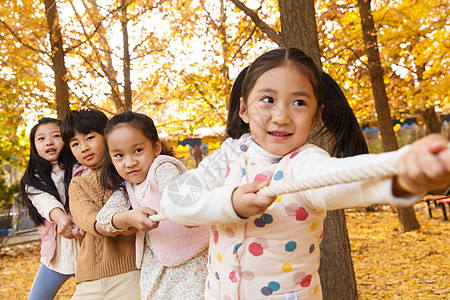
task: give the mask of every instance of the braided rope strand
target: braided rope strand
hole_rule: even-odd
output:
[[[391,177],[397,174],[397,170],[394,163],[390,162],[379,164],[374,164],[358,168],[354,168],[324,175],[306,178],[301,181],[288,182],[279,184],[272,184],[259,190],[257,194],[262,196],[271,197],[279,195],[292,193],[310,189],[314,189],[339,184],[349,183],[364,180],[379,179]],[[150,220],[156,222],[166,220],[166,217],[160,214],[148,216]]]
[[[256,194],[268,197],[297,192],[310,189],[315,189],[338,184],[349,183],[364,180],[379,179],[391,177],[397,173],[395,164],[389,162],[384,164],[372,165],[362,168],[355,168],[347,170],[328,174],[321,176],[317,176],[303,179],[302,181],[297,181],[279,184],[272,184],[259,190]]]

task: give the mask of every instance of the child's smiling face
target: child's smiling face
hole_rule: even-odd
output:
[[[259,77],[251,91],[246,104],[241,97],[240,115],[243,121],[249,124],[253,140],[259,145],[271,154],[280,155],[286,155],[299,147],[305,143],[311,130],[320,120],[322,108],[318,109],[318,103],[314,93],[312,85],[307,78],[300,73],[296,68],[289,64],[285,64],[281,66],[271,69]]]

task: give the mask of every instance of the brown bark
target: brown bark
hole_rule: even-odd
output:
[[[320,70],[322,67],[320,59],[321,55],[318,41],[317,26],[315,16],[314,0],[305,1],[291,0],[283,0],[278,2],[280,14],[281,26],[281,32],[283,44],[278,44],[281,46],[292,47],[300,49],[313,59],[316,65]]]
[[[371,12],[371,4],[370,0],[358,0],[359,7],[366,54],[368,58],[368,66],[371,79],[372,89],[375,102],[375,106],[378,117],[379,128],[382,139],[383,148],[385,152],[390,151],[397,150],[398,146],[394,130],[385,86],[383,78],[384,72],[382,67],[378,48],[377,33]],[[404,208],[398,209],[398,216],[402,228],[409,231],[421,228],[416,218],[413,207]]]
[[[121,6],[122,10],[121,22],[122,26],[123,43],[124,53],[123,61],[124,67],[124,110],[132,110],[132,99],[131,80],[130,73],[131,65],[130,67],[131,62],[129,50],[129,46],[128,33],[127,25],[128,21],[127,16],[127,11],[128,3],[126,0],[122,0]]]
[[[323,299],[357,299],[357,289],[352,259],[350,253],[350,245],[348,235],[344,210],[328,211],[324,224],[324,233],[322,242],[320,246],[321,252],[321,256],[319,272],[321,280],[323,292]]]
[[[425,127],[425,131],[427,135],[431,133],[441,133],[441,122],[439,121],[435,111],[435,106],[430,106],[432,107],[427,108],[421,113],[423,118],[424,118]]]
[[[46,8],[47,23],[51,47],[51,52],[52,68],[54,73],[55,83],[55,87],[56,105],[58,118],[62,119],[66,115],[70,108],[69,105],[69,90],[67,82],[67,70],[65,66],[64,57],[65,55],[63,47],[63,42],[60,27],[58,21],[58,17],[57,8],[55,0],[44,0],[45,10]]]
[[[384,72],[382,67],[378,48],[377,33],[371,12],[371,7],[370,0],[358,0],[358,5],[359,7],[366,54],[368,59],[368,64],[376,110],[378,117],[379,128],[382,139],[383,147],[384,151],[390,151],[397,150],[398,146],[394,130],[385,86],[383,78]]]

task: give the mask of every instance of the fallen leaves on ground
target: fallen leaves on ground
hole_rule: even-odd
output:
[[[3,248],[0,254],[0,294],[3,299],[13,300],[18,299],[27,299],[28,295],[30,289],[36,273],[40,265],[40,242],[34,242],[30,243],[18,245]],[[70,278],[61,288],[55,298],[60,300],[65,299],[70,299],[75,290],[75,283],[73,278]]]
[[[373,212],[369,213],[351,209],[346,212],[347,224],[352,251],[352,255],[358,288],[359,299],[450,299],[450,221],[443,221],[442,209],[433,209],[433,219],[429,218],[426,203],[415,204],[416,215],[422,227],[418,230],[411,232],[401,233],[397,215],[388,207],[379,212]]]
[[[420,203],[415,206],[416,212],[421,228],[417,231],[405,233],[400,232],[397,215],[388,207],[384,207],[381,211],[368,213],[357,210],[348,210],[346,214],[355,272],[357,280],[359,299],[450,299],[450,264],[449,260],[450,246],[450,222],[443,220],[441,210],[433,210],[434,218],[429,220],[426,204]],[[39,266],[39,242],[35,242],[16,246],[2,250],[0,258],[0,294],[8,299],[26,299],[36,272]],[[56,299],[69,299],[75,290],[74,280],[70,279],[60,290]]]

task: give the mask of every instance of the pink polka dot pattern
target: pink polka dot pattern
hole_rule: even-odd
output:
[[[230,281],[234,283],[238,281],[237,280],[236,271],[231,271],[229,275],[229,277]]]
[[[263,254],[264,249],[266,249],[268,248],[268,244],[267,240],[263,239],[255,239],[255,241],[249,245],[248,249],[251,254],[255,256],[259,256]]]
[[[215,244],[216,244],[218,243],[219,235],[218,231],[216,230],[214,230],[213,233],[213,239]]]
[[[258,238],[254,240],[256,241],[255,242],[261,245],[263,249],[267,249],[269,247],[268,242],[266,239]]]
[[[300,284],[302,287],[306,287],[310,286],[312,277],[311,275],[306,275],[308,276],[305,276],[302,280]]]
[[[235,234],[233,230],[231,228],[227,227],[225,231],[227,236],[231,238],[235,236]]]
[[[270,180],[273,174],[271,171],[267,170],[260,173],[255,176],[254,181],[264,182]]]
[[[263,247],[259,244],[254,242],[249,245],[249,251],[251,254],[255,256],[259,256],[263,254]]]
[[[248,270],[245,270],[241,272],[241,277],[249,281],[253,280],[255,277],[254,273],[253,272]]]
[[[291,203],[289,204],[285,207],[285,211],[288,216],[296,216],[296,212],[299,207],[299,205],[295,203]]]
[[[312,276],[303,272],[300,272],[293,275],[293,280],[296,284],[300,284],[303,287],[308,287],[311,283]]]
[[[285,211],[288,216],[295,216],[296,220],[299,221],[304,221],[308,218],[309,214],[306,210],[306,209],[302,207],[295,203],[290,203],[285,207]]]
[[[298,221],[302,221],[306,220],[309,215],[307,211],[302,207],[300,207],[296,212],[296,218]]]

